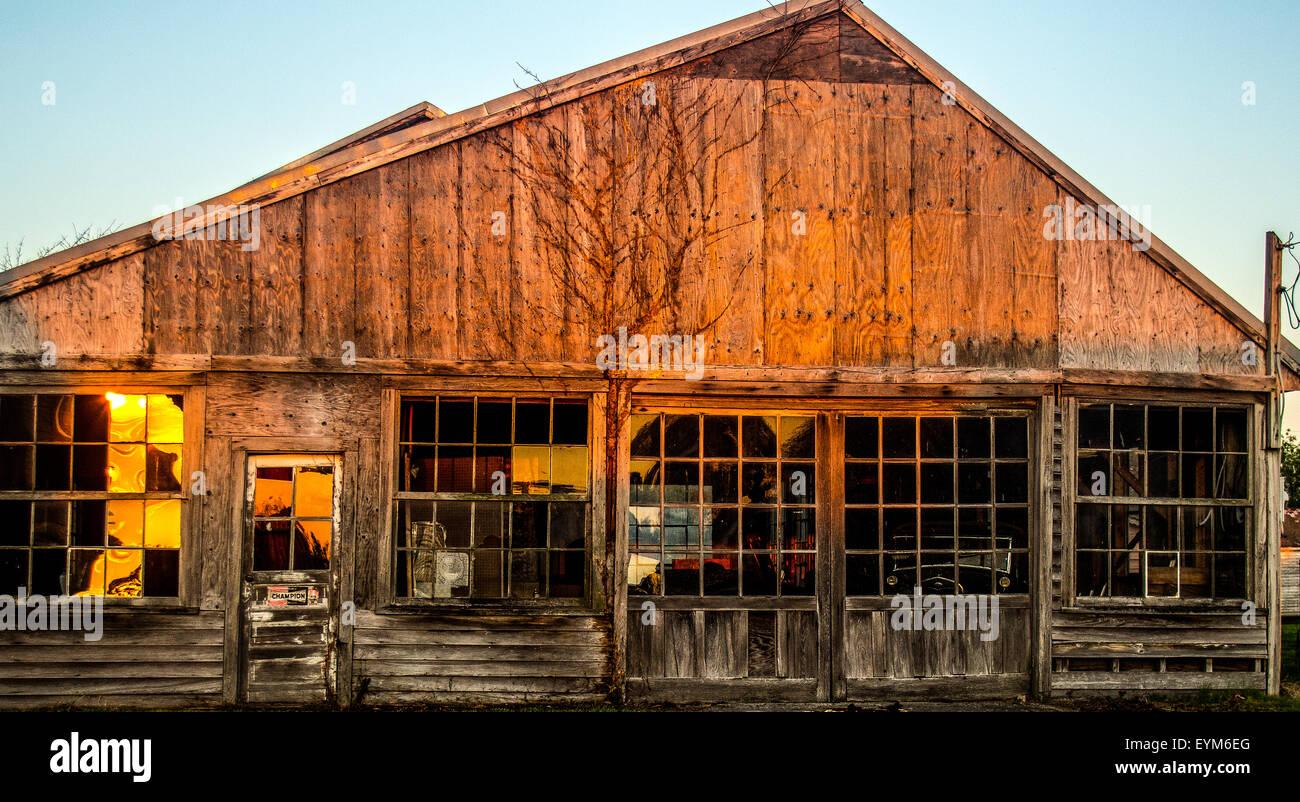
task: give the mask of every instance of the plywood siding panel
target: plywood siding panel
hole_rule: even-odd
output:
[[[304,308],[304,355],[341,358],[345,342],[356,342],[355,309],[356,294],[355,183],[345,180],[305,194],[306,218],[303,304]]]
[[[834,361],[835,267],[835,227],[832,215],[834,200],[834,86],[821,82],[769,82],[765,84],[767,110],[764,135],[766,200],[764,219],[765,304],[764,361],[771,365],[829,365]]]
[[[511,231],[514,226],[510,164],[511,132],[506,128],[490,130],[470,137],[461,142],[462,168],[461,262],[463,271],[458,302],[460,313],[460,356],[464,359],[510,359],[515,329],[512,311],[513,278],[511,256]]]
[[[305,197],[300,196],[260,210],[260,245],[251,255],[250,282],[250,319],[245,353],[259,355],[298,356],[303,352],[303,329],[304,323],[303,292],[304,239],[303,234]]]
[[[701,318],[712,326],[709,362],[717,364],[745,365],[763,362],[764,268],[762,260],[764,189],[762,169],[762,84],[756,81],[712,80],[705,89],[707,101],[713,108],[712,137],[715,143],[710,189],[716,198],[710,226],[710,258],[704,279]]]
[[[379,378],[375,376],[296,374],[223,374],[210,375],[207,402],[207,434],[238,437],[275,436],[356,438],[379,436],[380,416]]]
[[[409,297],[411,235],[409,186],[410,170],[408,160],[393,163],[353,178],[355,195],[356,317],[357,356],[383,358],[402,357],[409,353],[410,310]]]
[[[976,365],[989,336],[983,326],[987,287],[981,287],[978,294],[971,292],[971,236],[968,211],[966,150],[971,122],[965,110],[942,103],[942,94],[934,88],[916,87],[913,93],[913,129],[914,137],[912,178],[913,240],[913,307],[915,365],[931,367],[945,365],[944,356],[950,355],[949,365]]]
[[[453,359],[457,357],[458,286],[460,279],[459,175],[460,171],[459,145],[453,144],[413,156],[410,161],[411,223],[411,260],[410,265],[408,353],[413,358]]]
[[[911,345],[908,300],[899,293],[892,293],[886,265],[889,215],[886,199],[886,133],[885,86],[842,84],[837,89],[835,116],[836,124],[835,225],[836,268],[835,363],[842,365],[881,366],[911,366]]]
[[[215,228],[209,226],[203,239],[187,241],[183,252],[185,259],[192,261],[194,267],[196,304],[193,312],[196,324],[197,349],[199,353],[216,354],[240,354],[246,352],[244,339],[251,316],[250,251],[244,251],[242,242],[217,239]]]
[[[143,340],[144,290],[143,286],[144,254],[135,254],[96,269],[0,302],[0,353],[42,354],[46,342],[54,343],[56,357],[63,354],[133,354],[142,351]]]
[[[197,301],[194,263],[187,250],[192,241],[169,240],[143,251],[144,310],[143,314],[145,346],[146,353],[171,354],[189,354],[198,352],[194,311]]]

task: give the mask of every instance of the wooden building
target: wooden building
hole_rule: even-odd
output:
[[[1280,478],[1274,412],[1280,392],[1298,385],[1299,353],[1068,167],[857,1],[778,6],[452,115],[424,103],[202,205],[0,273],[0,496],[8,526],[0,547],[0,592],[106,598],[102,639],[64,631],[0,631],[0,705],[161,706],[579,700],[840,700],[1278,687]],[[997,600],[998,631],[896,626],[896,605],[915,593]]]

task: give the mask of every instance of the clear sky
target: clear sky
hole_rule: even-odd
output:
[[[128,226],[151,218],[156,207],[201,202],[424,99],[450,112],[508,93],[529,80],[520,66],[548,79],[760,9],[763,0],[594,0],[430,2],[230,2],[188,5],[174,2],[0,2],[0,248],[24,240],[27,253],[79,227]],[[1087,4],[1025,0],[876,0],[870,7],[1122,206],[1147,207],[1152,230],[1257,315],[1262,311],[1263,233],[1300,231],[1300,60],[1295,43],[1295,0],[1096,0]],[[1255,103],[1243,105],[1243,82],[1254,82]],[[344,103],[344,82],[355,85],[355,104]]]

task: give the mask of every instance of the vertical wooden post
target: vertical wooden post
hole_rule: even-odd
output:
[[[1034,454],[1037,467],[1035,483],[1034,519],[1030,530],[1036,534],[1031,550],[1034,569],[1031,584],[1031,638],[1030,659],[1031,693],[1040,700],[1050,695],[1051,661],[1051,626],[1053,539],[1053,507],[1052,503],[1054,458],[1053,437],[1055,413],[1054,396],[1046,395],[1040,399],[1036,431],[1037,436]],[[1063,494],[1071,491],[1072,485],[1062,487]]]
[[[1265,587],[1267,607],[1267,639],[1269,655],[1267,674],[1268,694],[1280,693],[1281,655],[1281,598],[1279,578],[1280,540],[1283,512],[1281,473],[1281,445],[1282,441],[1280,356],[1281,338],[1280,311],[1282,287],[1282,251],[1280,238],[1272,231],[1266,234],[1265,298],[1266,354],[1268,375],[1277,382],[1269,395],[1265,424],[1266,432],[1264,494],[1263,502],[1266,513],[1266,556]]]

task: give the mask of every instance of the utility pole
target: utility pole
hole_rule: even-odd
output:
[[[1280,360],[1281,340],[1280,310],[1282,298],[1282,242],[1275,232],[1266,233],[1265,298],[1265,314],[1267,373],[1274,382],[1268,398],[1265,420],[1265,445],[1264,510],[1266,551],[1263,593],[1256,592],[1256,598],[1262,598],[1267,608],[1267,640],[1268,650],[1267,693],[1280,694],[1281,666],[1281,599],[1280,576],[1280,538],[1285,513],[1281,474],[1282,414],[1282,381]]]

